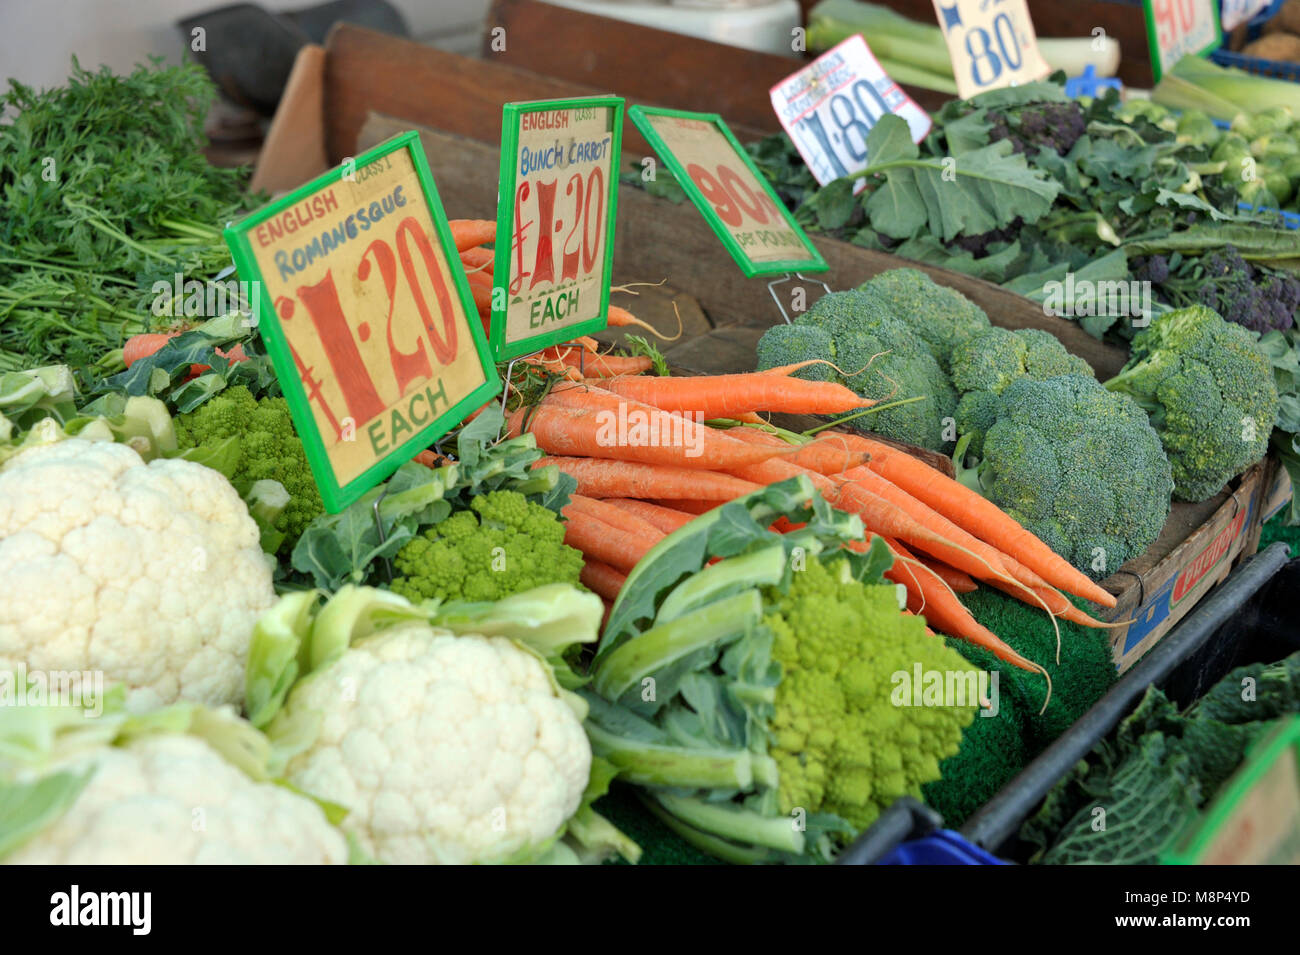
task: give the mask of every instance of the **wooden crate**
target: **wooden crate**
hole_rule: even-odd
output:
[[[712,373],[752,369],[754,344],[765,328],[782,319],[763,279],[745,279],[691,203],[674,204],[625,185],[620,191],[614,267],[614,284],[668,281],[667,301],[687,302],[692,309],[692,336],[665,351],[670,361],[685,372]],[[1124,670],[1171,628],[1235,563],[1254,552],[1268,499],[1276,496],[1272,468],[1266,461],[1248,471],[1217,496],[1199,504],[1176,503],[1160,538],[1143,554],[1101,583],[1119,600],[1110,621],[1132,621],[1112,632],[1116,663]],[[962,292],[987,312],[993,323],[1007,328],[1038,327],[1053,333],[1072,351],[1087,360],[1102,379],[1112,376],[1125,362],[1124,350],[1094,340],[1072,322],[1046,314],[1039,305],[982,280],[910,262],[834,240],[813,239],[831,267],[822,277],[833,288],[851,287],[880,272],[905,265],[918,267],[937,282]],[[466,123],[462,112],[448,106],[444,113],[461,127],[452,131],[421,129],[421,138],[449,216],[495,218],[499,146],[482,140],[483,122]],[[350,156],[399,130],[420,127],[410,116],[396,119],[368,111],[358,122],[352,115],[368,103],[352,98],[332,148]],[[464,83],[503,93],[501,65],[457,59]],[[403,91],[401,102],[419,102],[420,117],[444,115],[439,85]],[[275,177],[301,159],[269,142],[262,163]],[[329,86],[320,98],[305,94],[302,101],[324,111],[321,128],[332,126]],[[393,108],[392,96],[381,96],[377,110]],[[322,72],[329,74],[327,49]]]

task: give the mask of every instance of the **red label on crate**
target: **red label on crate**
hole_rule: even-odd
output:
[[[1236,515],[1232,520],[1190,564],[1181,571],[1175,584],[1172,596],[1172,603],[1178,603],[1228,554],[1232,545],[1241,534],[1254,507],[1247,507]]]

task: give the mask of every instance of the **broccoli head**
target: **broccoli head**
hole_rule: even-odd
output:
[[[1255,333],[1229,322],[1205,306],[1193,306],[1160,315],[1134,339],[1129,362],[1105,387],[1134,399],[1147,412],[1171,463],[1176,498],[1194,502],[1207,499],[1265,454],[1278,411],[1279,399],[1270,364],[1257,345]]]
[[[865,416],[849,423],[855,427],[935,450],[950,448],[944,420],[955,413],[956,394],[933,354],[902,320],[893,314],[885,297],[873,291],[852,290],[827,294],[797,318],[794,328],[808,328],[810,332],[792,332],[779,327],[769,330],[759,344],[759,368],[774,367],[810,357],[828,357],[840,371],[831,370],[833,379],[878,402],[915,397],[925,399]],[[816,333],[824,333],[831,343],[829,354],[814,355],[801,346],[827,341]]]
[[[991,327],[976,334],[958,346],[952,354],[951,371],[953,384],[959,394],[981,391],[999,394],[1014,380],[1025,377],[1041,380],[1059,375],[1073,374],[1092,375],[1091,367],[1082,359],[1068,352],[1056,337],[1045,331],[1029,328],[1010,330],[998,327]]]
[[[824,330],[815,326],[782,324],[768,329],[761,338],[756,349],[758,368],[763,369],[777,367],[803,362],[812,359],[822,359],[834,363],[836,354],[833,338]],[[818,381],[836,380],[835,370],[829,364],[815,364],[793,373],[795,377]]]
[[[1140,407],[1128,398],[1106,390],[1091,377],[1074,374],[1038,380],[1026,376],[1011,382],[985,411],[992,422],[982,433],[970,432],[981,440],[982,460],[960,476],[1080,570],[1099,580],[1142,552],[1157,538],[1169,513],[1172,484],[1170,466],[1158,436]]]
[[[176,418],[178,449],[187,450],[229,441],[237,448],[233,473],[227,475],[237,490],[246,495],[256,481],[277,480],[289,494],[288,504],[272,523],[275,529],[285,535],[278,549],[278,553],[288,554],[307,526],[323,512],[323,505],[300,439],[296,434],[287,403],[283,397],[254,397],[247,387],[239,385],[227,389],[190,412]]]
[[[493,601],[550,583],[578,584],[583,564],[581,552],[564,544],[564,527],[554,512],[513,490],[497,490],[473,498],[469,510],[457,511],[405,544],[393,560],[400,575],[393,580],[390,589],[414,602],[430,599],[440,600]]]
[[[914,268],[899,268],[882,272],[862,285],[860,289],[882,296],[890,312],[910,327],[925,343],[945,371],[949,370],[949,361],[954,348],[975,334],[990,327],[988,318],[984,311],[956,290],[937,284],[924,273]]]

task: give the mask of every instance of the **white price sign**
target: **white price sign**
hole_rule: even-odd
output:
[[[1251,20],[1270,6],[1271,0],[1222,0],[1220,19],[1223,30],[1229,31],[1234,29],[1238,26]]]
[[[1037,81],[1049,76],[1051,69],[1041,54],[1025,0],[933,0],[938,20],[946,41],[960,98],[968,98],[985,91]]]
[[[914,141],[919,143],[930,132],[931,119],[883,69],[860,35],[851,36],[771,89],[770,94],[776,115],[821,186],[862,170],[868,165],[866,138],[872,127],[884,115],[895,114],[907,122]]]
[[[1143,0],[1153,73],[1157,82],[1185,55],[1206,55],[1222,44],[1222,37],[1216,0]]]

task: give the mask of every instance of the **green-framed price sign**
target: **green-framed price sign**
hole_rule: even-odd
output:
[[[808,239],[726,125],[719,115],[646,107],[638,104],[629,108],[630,119],[643,134],[705,218],[747,277],[795,271],[826,271],[828,266],[821,254]]]
[[[327,510],[337,513],[491,398],[501,387],[418,135],[410,132],[398,135],[259,210],[224,231],[241,279],[257,283],[258,323]]]
[[[1143,0],[1143,4],[1153,75],[1157,82],[1178,60],[1187,55],[1205,56],[1222,45],[1223,39],[1217,0]]]
[[[490,341],[493,354],[498,361],[533,352],[606,327],[612,267],[624,99],[610,96],[511,103],[504,106]]]

